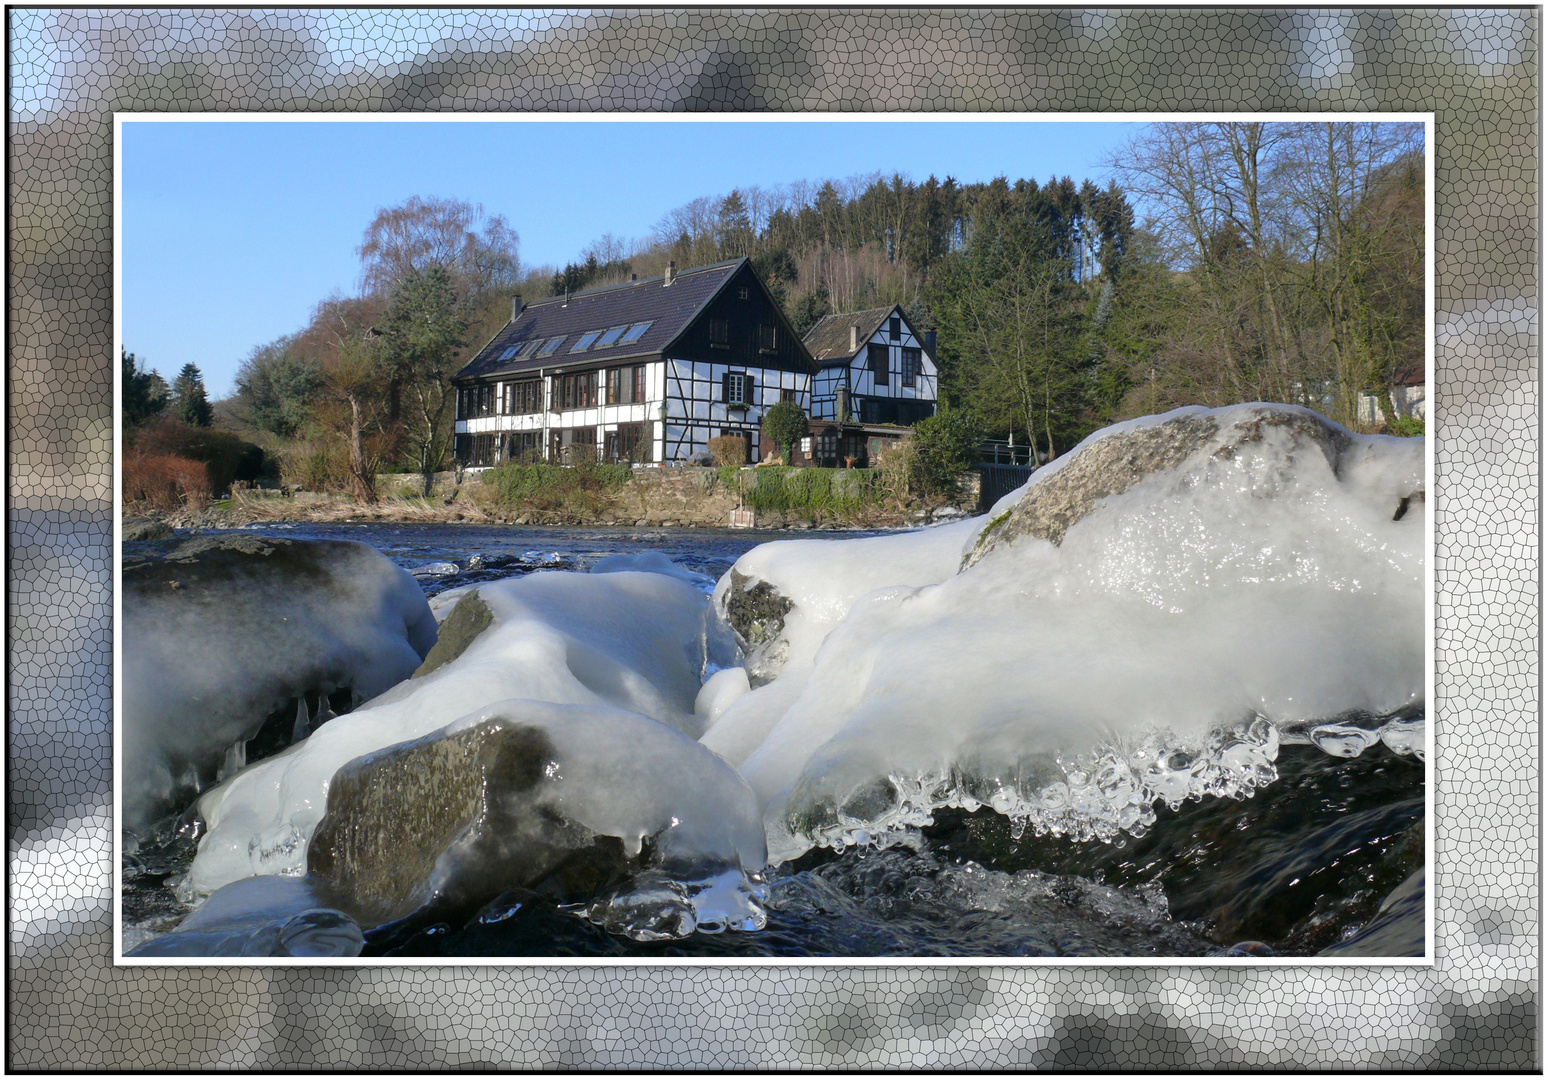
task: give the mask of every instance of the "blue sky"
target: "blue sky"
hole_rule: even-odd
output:
[[[357,291],[360,237],[377,210],[417,195],[463,199],[505,216],[520,235],[523,264],[564,264],[602,235],[645,237],[667,211],[700,196],[719,196],[736,187],[897,171],[916,180],[950,175],[967,184],[1003,175],[1045,180],[1054,175],[1101,179],[1103,158],[1140,125],[1120,122],[504,122],[319,122],[125,121],[121,139],[122,341],[169,380],[187,361],[200,365],[213,398],[232,393],[237,365],[253,348],[304,326],[317,302],[332,293]]]

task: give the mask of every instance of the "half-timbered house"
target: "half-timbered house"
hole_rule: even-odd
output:
[[[571,462],[590,455],[616,462],[683,462],[719,435],[736,435],[745,441],[749,461],[758,460],[761,419],[768,406],[791,399],[810,413],[814,361],[746,258],[680,271],[671,263],[664,275],[550,298],[524,306],[516,298],[510,322],[452,379],[459,393],[454,454],[462,464],[476,468],[511,461]]]
[[[813,383],[811,419],[812,439],[811,460],[818,464],[867,463],[881,445],[904,434],[907,427],[935,413],[938,401],[938,369],[934,354],[934,333],[917,331],[899,305],[825,316],[809,330],[803,339],[819,368]]]

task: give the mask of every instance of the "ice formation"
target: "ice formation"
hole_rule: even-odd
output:
[[[231,881],[254,874],[299,874],[304,867],[307,840],[325,812],[329,781],[343,765],[363,755],[430,734],[498,702],[516,699],[563,705],[608,706],[633,713],[675,735],[678,729],[688,734],[688,749],[703,726],[694,706],[705,672],[735,664],[735,645],[701,591],[663,574],[630,572],[598,575],[555,572],[482,584],[465,594],[487,606],[490,623],[457,657],[334,720],[291,751],[255,765],[201,799],[200,809],[209,827],[186,883],[190,895],[206,894]],[[605,736],[598,736],[628,762],[628,732]],[[669,783],[639,772],[640,783]]]
[[[714,579],[675,563],[671,558],[659,551],[646,551],[641,553],[619,554],[605,557],[592,566],[590,572],[596,574],[626,572],[632,571],[658,573],[684,581],[706,591],[715,585]]]
[[[246,877],[221,889],[181,922],[175,931],[144,943],[125,955],[135,957],[351,957],[359,954],[364,943],[360,926],[336,907],[338,900],[312,880],[278,876]]]
[[[1023,829],[1089,838],[1144,832],[1158,805],[1211,796],[1241,797],[1274,780],[1280,745],[1296,741],[1349,757],[1380,741],[1398,753],[1421,754],[1424,743],[1424,441],[1353,435],[1300,408],[1256,405],[1179,411],[1101,430],[982,517],[889,537],[768,543],[742,556],[706,599],[697,576],[653,553],[610,558],[589,574],[559,572],[485,583],[435,598],[443,638],[418,675],[206,795],[199,804],[209,827],[184,888],[197,896],[253,874],[300,875],[338,770],[386,748],[466,731],[469,724],[535,724],[554,741],[555,802],[597,835],[620,837],[628,851],[681,849],[685,857],[654,862],[585,903],[581,913],[614,932],[645,938],[761,923],[759,866],[792,859],[817,846],[894,845],[944,807],[995,809]]]
[[[348,688],[359,698],[373,697],[409,675],[436,641],[436,627],[423,595],[411,576],[366,544],[338,541],[299,541],[240,537],[215,540],[194,538],[125,554],[123,581],[122,749],[123,815],[126,828],[135,832],[178,810],[226,765],[233,771],[243,765],[243,749],[270,714],[290,701]]]
[[[1040,470],[1011,508],[984,519],[887,539],[814,546],[771,544],[743,556],[716,592],[722,611],[763,582],[789,602],[780,633],[786,655],[777,677],[731,704],[703,741],[736,765],[765,804],[771,859],[791,859],[816,844],[840,846],[927,822],[935,807],[989,805],[1033,827],[1085,836],[1144,830],[1157,802],[1246,793],[1271,780],[1279,739],[1311,740],[1334,752],[1355,752],[1379,738],[1410,751],[1423,740],[1410,708],[1424,699],[1424,441],[1353,436],[1305,410],[1284,406],[1241,406],[1222,410],[1187,409],[1098,432],[1053,466]]]

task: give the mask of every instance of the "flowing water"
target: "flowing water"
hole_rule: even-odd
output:
[[[670,942],[641,943],[608,934],[583,918],[580,910],[536,893],[506,893],[464,926],[397,924],[367,933],[363,956],[802,956],[1129,957],[1302,956],[1360,950],[1360,934],[1374,919],[1385,920],[1377,956],[1423,953],[1424,762],[1378,743],[1357,757],[1338,757],[1311,745],[1284,745],[1276,762],[1278,778],[1247,798],[1205,798],[1158,810],[1157,822],[1142,838],[1122,834],[1116,843],[1037,834],[987,809],[938,811],[932,824],[889,837],[887,848],[815,849],[766,873],[768,924],[762,931],[702,934]],[[586,570],[605,557],[654,550],[713,582],[743,553],[768,540],[824,535],[700,529],[558,528],[338,523],[254,526],[241,532],[301,539],[345,539],[366,542],[415,575],[428,596],[477,581],[556,570]],[[186,867],[198,832],[195,824],[125,857],[126,942],[164,932],[185,911],[168,887]]]

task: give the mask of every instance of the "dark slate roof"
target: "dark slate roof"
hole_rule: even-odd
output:
[[[850,326],[859,324],[861,347],[872,336],[894,309],[895,305],[854,312],[829,315],[818,321],[803,338],[803,342],[816,361],[823,366],[846,361],[859,351],[850,347]]]
[[[528,305],[514,322],[509,323],[454,376],[455,381],[557,369],[566,366],[657,355],[686,328],[747,260],[738,259],[677,272],[671,286],[665,286],[663,276],[593,289],[541,300]],[[643,322],[652,324],[639,341],[575,353],[569,351],[583,333]],[[511,346],[562,335],[564,340],[552,355],[500,361],[498,357]]]
[[[1426,363],[1422,358],[1414,364],[1400,371],[1395,376],[1393,384],[1403,386],[1424,386],[1427,380]]]

